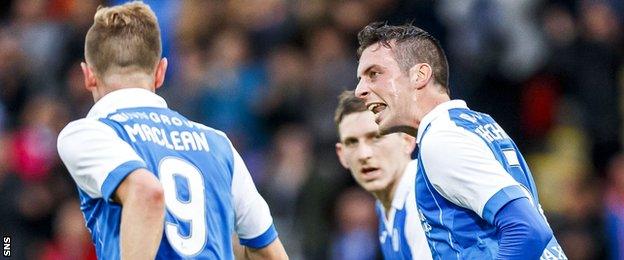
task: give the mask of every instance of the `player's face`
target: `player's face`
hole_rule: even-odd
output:
[[[393,183],[403,170],[404,162],[410,160],[410,155],[414,145],[409,141],[411,137],[398,133],[386,135],[379,135],[378,128],[374,121],[374,115],[369,111],[363,111],[345,116],[339,125],[339,131],[341,140],[336,145],[337,152],[342,165],[350,170],[356,182],[369,192],[374,192],[383,190],[387,188],[389,184]]]
[[[412,123],[414,120],[412,116],[416,103],[413,98],[409,77],[406,73],[401,70],[391,49],[380,44],[373,44],[364,50],[360,58],[357,73],[359,82],[355,91],[356,96],[363,99],[368,109],[375,114],[375,122],[378,123],[380,132],[384,134],[390,133],[405,127],[414,127]]]

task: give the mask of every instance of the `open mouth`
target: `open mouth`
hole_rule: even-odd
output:
[[[362,168],[362,170],[360,171],[365,180],[370,180],[374,179],[378,176],[376,173],[379,169],[380,168],[369,167],[365,167],[367,168]]]
[[[375,114],[377,114],[382,111],[388,106],[382,103],[372,103],[368,105],[367,104],[367,109]]]

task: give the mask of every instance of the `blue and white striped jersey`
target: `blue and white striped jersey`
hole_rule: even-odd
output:
[[[415,160],[409,163],[404,172],[395,191],[392,203],[392,207],[386,216],[385,210],[382,204],[378,200],[376,203],[376,210],[379,222],[379,236],[382,253],[385,259],[432,259],[430,250],[424,232],[420,223],[417,208],[414,188],[417,171],[417,161]]]
[[[254,248],[261,248],[275,240],[277,236],[267,204],[257,191],[249,173],[241,158],[224,133],[191,121],[174,111],[168,109],[164,99],[145,89],[129,88],[111,92],[99,100],[90,111],[86,118],[71,122],[60,134],[58,140],[58,151],[63,161],[78,186],[82,210],[95,245],[98,258],[107,259],[120,259],[120,223],[122,206],[111,199],[117,187],[128,174],[139,168],[145,168],[158,177],[164,189],[166,210],[163,236],[156,259],[200,258],[205,259],[233,259],[232,234],[236,232],[242,244]]]
[[[493,222],[497,212],[507,203],[517,198],[526,197],[543,216],[536,189],[530,170],[515,144],[500,126],[489,115],[469,110],[464,101],[452,100],[439,105],[422,119],[418,132],[419,156],[418,174],[416,178],[416,194],[422,222],[434,259],[493,259],[498,251],[498,234]],[[567,259],[554,236],[542,253],[542,259]]]

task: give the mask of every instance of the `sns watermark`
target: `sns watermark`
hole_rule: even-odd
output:
[[[6,257],[11,257],[11,237],[9,236],[3,236],[2,242],[3,244],[3,256]]]

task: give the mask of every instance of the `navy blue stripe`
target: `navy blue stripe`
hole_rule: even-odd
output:
[[[103,183],[101,188],[102,196],[105,201],[109,201],[114,192],[122,181],[126,178],[125,177],[135,170],[141,168],[146,168],[146,166],[143,162],[139,161],[129,161],[120,165],[110,172]]]
[[[241,245],[252,248],[257,249],[266,247],[276,239],[278,235],[276,230],[273,224],[264,232],[264,233],[259,236],[256,237],[251,239],[246,239],[240,238],[239,240]]]
[[[482,217],[492,225],[496,214],[504,205],[513,200],[523,197],[527,197],[520,186],[516,185],[512,185],[504,188],[500,190],[495,194],[491,197],[485,205],[483,210]]]

